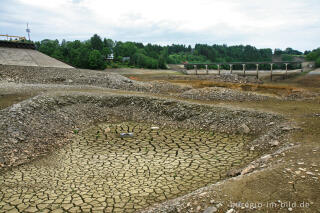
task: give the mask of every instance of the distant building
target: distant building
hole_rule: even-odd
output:
[[[130,61],[130,57],[123,57],[122,60],[122,62]]]
[[[112,52],[111,54],[110,54],[107,56],[107,60],[113,60],[114,58],[114,56]]]

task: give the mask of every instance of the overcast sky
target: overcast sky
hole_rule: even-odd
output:
[[[282,48],[291,47],[302,51],[314,49],[320,46],[320,0],[314,0],[177,0],[89,0],[0,0],[0,34],[8,34],[26,36],[26,23],[29,22],[32,40],[52,39],[85,40],[89,38],[95,33],[108,38],[119,41],[134,41],[146,43],[169,44],[175,43],[192,44],[199,43],[232,45],[239,44],[248,44],[263,48]]]

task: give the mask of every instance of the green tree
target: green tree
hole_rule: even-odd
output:
[[[101,36],[99,36],[96,34],[94,34],[91,38],[90,40],[91,42],[92,49],[101,51],[103,48],[103,43],[100,37]]]
[[[94,50],[90,52],[89,57],[89,61],[88,59],[89,64],[89,68],[94,69],[105,69],[105,62],[101,54],[98,50]]]
[[[59,60],[63,60],[63,58],[64,58],[60,49],[55,49],[52,54],[52,57],[58,59]]]
[[[320,56],[316,59],[315,63],[316,67],[320,67]]]
[[[115,44],[116,43],[112,41],[114,40],[104,38],[103,43],[104,47],[107,48],[111,49],[114,48]]]
[[[122,57],[131,57],[136,53],[137,49],[137,48],[133,42],[124,42],[126,43],[121,42],[117,42],[117,43],[114,49],[115,56],[117,57],[121,56]]]

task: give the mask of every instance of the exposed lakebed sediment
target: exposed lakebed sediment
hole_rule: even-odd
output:
[[[86,70],[5,66],[0,66],[0,90],[5,94],[20,94],[23,89],[32,95],[41,94],[0,110],[0,211],[27,212],[59,210],[73,212],[85,211],[130,212],[145,208],[157,203],[186,194],[199,188],[224,179],[230,169],[244,166],[271,148],[270,140],[279,138],[284,130],[280,127],[286,121],[281,115],[245,109],[193,103],[168,98],[152,97],[154,93],[168,94],[175,93],[175,97],[182,93],[181,97],[195,99],[193,90],[189,87],[157,82],[147,83],[134,81],[119,75]],[[219,96],[220,90],[212,89],[209,99],[219,100],[226,96],[231,100],[261,100],[265,97],[249,93],[242,95],[229,90]],[[133,137],[120,138],[119,133],[134,132]],[[4,103],[5,107],[16,101]],[[152,125],[160,128],[151,129]],[[138,91],[150,93],[134,93]]]
[[[275,114],[239,109],[235,109],[205,105],[195,104],[162,98],[154,98],[138,95],[100,94],[73,92],[69,92],[66,94],[62,93],[47,95],[40,95],[22,102],[0,111],[1,156],[0,161],[2,167],[20,164],[20,162],[28,161],[32,156],[41,153],[45,153],[52,146],[62,139],[75,128],[81,127],[101,121],[117,120],[121,119],[125,121],[148,121],[152,123],[165,125],[180,126],[196,129],[209,129],[213,131],[231,133],[241,132],[249,130],[251,135],[257,135],[268,132],[268,130],[275,129],[275,121],[282,120],[281,116]],[[270,122],[274,125],[269,126]]]
[[[250,151],[246,146],[253,141],[262,141],[265,136],[276,137],[282,132],[277,127],[284,119],[279,115],[255,111],[196,104],[163,98],[155,98],[139,95],[100,94],[77,92],[59,92],[36,96],[0,111],[1,168],[0,185],[1,210],[33,211],[61,209],[73,211],[89,211],[101,208],[113,211],[126,209],[128,212],[137,210],[165,200],[177,197],[209,184],[225,178],[227,171],[235,167],[242,166],[262,154],[257,151]],[[134,132],[134,137],[122,139],[118,137],[120,132]],[[150,130],[153,125],[160,127],[159,130]],[[110,132],[103,134],[108,125]],[[63,144],[62,148],[54,149]]]
[[[180,196],[225,178],[226,172],[231,168],[244,165],[256,157],[259,153],[252,151],[248,151],[244,146],[251,138],[242,134],[226,134],[195,130],[167,128],[151,129],[151,124],[141,123],[124,123],[115,124],[105,123],[79,132],[74,138],[72,143],[42,158],[31,163],[20,166],[0,175],[0,194],[4,203],[0,210],[6,211],[16,209],[20,212],[37,211],[48,211],[61,208],[65,211],[78,212],[102,211],[113,212],[134,212],[160,202]],[[133,132],[135,136],[127,138],[119,138],[120,132]]]

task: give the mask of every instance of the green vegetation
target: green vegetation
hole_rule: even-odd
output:
[[[135,68],[166,69],[166,64],[193,63],[235,62],[266,61],[272,61],[272,49],[258,49],[249,45],[238,45],[234,46],[218,45],[196,44],[194,48],[185,45],[175,44],[164,46],[149,44],[145,45],[141,43],[133,42],[128,42],[114,41],[110,39],[102,38],[96,34],[86,41],[67,41],[63,40],[61,43],[57,40],[44,40],[40,42],[34,42],[38,50],[50,56],[65,62],[75,67],[81,68],[96,69],[127,67]],[[293,57],[290,55],[300,55],[303,53],[288,47],[285,51],[278,49],[274,50],[276,54],[285,54],[285,57]]]
[[[316,67],[320,67],[320,48],[318,48],[314,50],[307,55],[306,58],[308,61],[315,61]]]
[[[293,61],[294,59],[295,58],[291,55],[286,54],[282,54],[281,57],[282,61]]]
[[[289,48],[284,49],[286,50],[276,49],[274,50],[274,54],[277,55],[297,55],[295,56],[303,55],[303,53],[297,50],[295,50],[291,48],[287,47]],[[307,51],[306,52],[307,54]]]

